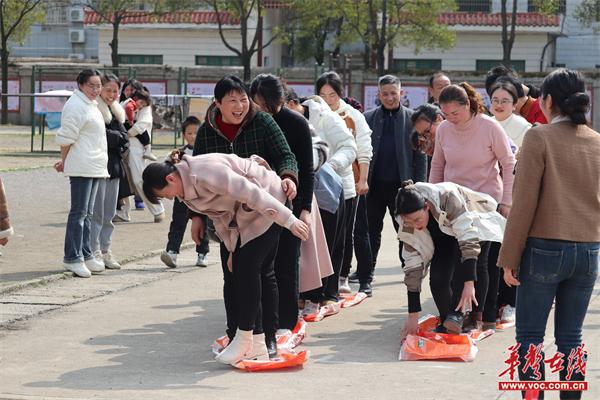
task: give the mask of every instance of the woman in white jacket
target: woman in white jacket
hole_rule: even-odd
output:
[[[78,88],[66,103],[62,111],[61,126],[56,135],[56,141],[61,149],[61,160],[54,165],[55,169],[69,177],[71,189],[71,206],[67,222],[63,264],[64,268],[81,277],[90,277],[92,273],[98,273],[104,270],[104,264],[94,258],[90,246],[90,227],[94,206],[94,202],[100,179],[109,177],[107,169],[107,145],[104,120],[98,108],[96,100],[102,89],[100,74],[97,70],[83,70],[77,77]]]
[[[339,291],[346,294],[351,292],[348,282],[348,277],[351,267],[351,263],[354,249],[356,249],[357,262],[359,271],[372,263],[372,258],[368,233],[368,227],[366,209],[366,196],[368,189],[367,183],[369,168],[373,153],[371,138],[372,131],[361,112],[343,100],[343,86],[340,76],[335,72],[331,71],[321,75],[316,82],[316,90],[318,95],[325,100],[332,110],[342,118],[355,139],[357,150],[357,156],[352,166],[356,196],[352,200],[350,204],[348,222],[346,227],[344,256],[340,274]],[[359,290],[371,297],[372,293],[370,284],[363,280]]]
[[[331,110],[324,100],[318,96],[312,96],[300,103],[289,101],[288,106],[302,114],[307,118],[317,134],[326,142],[329,149],[329,156],[326,165],[342,178],[343,184],[342,194],[344,201],[340,203],[338,209],[334,214],[321,210],[321,215],[326,234],[328,238],[328,243],[332,243],[329,249],[333,265],[334,275],[327,278],[318,294],[309,292],[303,294],[303,298],[310,300],[313,305],[318,301],[321,306],[336,302],[338,298],[339,273],[341,269],[344,251],[345,228],[348,224],[348,218],[352,215],[344,211],[351,205],[352,200],[356,195],[351,165],[356,157],[356,143],[341,117]]]

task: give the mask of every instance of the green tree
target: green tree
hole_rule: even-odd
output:
[[[248,82],[251,77],[251,59],[254,54],[267,47],[274,41],[283,38],[285,34],[283,29],[273,28],[270,39],[266,42],[262,42],[266,0],[204,0],[205,3],[209,5],[216,14],[219,34],[222,41],[225,46],[239,57],[243,67],[243,79]],[[224,29],[223,12],[227,13],[239,21],[239,33],[241,37],[241,46],[238,48],[233,46],[224,35]],[[286,0],[279,1],[281,7],[286,7],[290,5],[292,1]],[[251,34],[252,29],[255,32]]]
[[[413,45],[417,53],[424,48],[430,49],[437,48],[445,49],[450,48],[454,45],[455,35],[447,26],[438,24],[437,19],[441,13],[454,10],[456,6],[454,0],[342,0],[338,0],[338,6],[344,16],[347,29],[352,29],[362,41],[365,49],[364,58],[366,67],[376,67],[378,74],[383,75],[385,71],[385,50],[398,44]]]
[[[192,8],[196,2],[188,0],[159,0],[143,1],[121,0],[88,0],[81,4],[91,9],[99,16],[101,21],[112,26],[112,39],[109,43],[111,50],[111,61],[114,68],[119,66],[118,54],[119,44],[119,32],[120,26],[124,18],[128,16],[134,10],[137,16],[150,16],[154,18],[158,18],[168,12],[173,11],[180,11]],[[150,11],[140,11],[136,10],[140,4],[149,5]]]
[[[600,23],[600,0],[584,0],[574,9],[574,15],[577,20],[581,22],[584,27],[590,27],[594,26],[594,30],[596,31],[600,30],[600,25],[597,24]]]
[[[2,93],[7,93],[8,89],[8,62],[10,52],[9,47],[9,41],[18,43],[22,43],[25,39],[30,30],[31,24],[42,22],[45,15],[42,5],[42,0],[0,0],[0,38],[1,46],[0,50],[2,74]],[[2,103],[1,123],[6,125],[8,118],[8,97],[2,96],[1,105]]]

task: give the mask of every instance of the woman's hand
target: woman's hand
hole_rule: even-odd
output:
[[[506,218],[508,218],[510,213],[511,207],[503,204],[500,204],[497,209],[500,214]]]
[[[306,210],[303,210],[300,215],[299,218],[300,220],[306,224],[310,233],[312,218],[310,211]]]
[[[308,239],[309,235],[309,231],[308,226],[304,222],[299,219],[297,219],[291,226],[289,229],[294,235],[304,241]]]
[[[519,280],[516,277],[514,271],[508,268],[504,267],[503,268],[503,277],[506,284],[509,287],[515,286],[519,286],[520,284]]]
[[[401,342],[405,339],[407,335],[414,335],[417,333],[418,327],[419,311],[414,313],[409,313],[407,318],[401,331],[400,338]]]
[[[64,172],[64,164],[62,160],[57,162],[56,162],[53,166],[56,171],[60,173],[63,172]]]
[[[368,193],[369,189],[369,188],[368,184],[366,180],[361,179],[357,182],[356,186],[356,190],[358,195],[364,195]]]
[[[297,192],[295,183],[289,178],[284,178],[282,181],[282,188],[287,197],[290,201],[294,199],[296,196]]]
[[[192,219],[191,228],[191,236],[193,241],[199,246],[204,236],[205,226],[204,220],[199,216],[195,216],[190,219]]]
[[[465,281],[464,284],[463,289],[460,300],[457,307],[456,307],[455,311],[460,311],[464,313],[472,311],[473,307],[473,304],[478,305],[475,294],[474,281]]]

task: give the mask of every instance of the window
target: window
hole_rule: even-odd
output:
[[[394,59],[393,66],[396,71],[404,71],[437,70],[441,70],[441,59]]]
[[[564,14],[566,11],[566,0],[554,0],[555,4],[556,2],[558,7],[555,13],[558,14]],[[528,0],[528,12],[538,12],[538,8],[536,4],[540,2],[540,0]]]
[[[476,60],[476,71],[488,71],[497,66],[502,64],[502,60]],[[512,60],[511,65],[512,69],[518,72],[525,72],[525,60]]]
[[[458,7],[458,11],[467,12],[491,12],[491,0],[458,0],[457,3]]]
[[[119,54],[118,57],[119,64],[124,64],[122,65],[131,64],[154,64],[163,65],[163,55],[147,55],[125,54]]]
[[[242,65],[239,57],[235,56],[215,56],[199,55],[195,57],[195,65],[214,66],[240,66]]]

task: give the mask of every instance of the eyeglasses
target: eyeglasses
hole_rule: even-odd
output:
[[[492,104],[497,105],[506,105],[513,104],[513,101],[510,99],[503,99],[501,100],[497,98],[492,98],[491,101]]]
[[[431,135],[431,129],[433,125],[433,122],[430,122],[430,124],[428,128],[422,132],[420,133],[418,133],[418,138],[420,141],[424,141],[428,140],[430,135]]]

